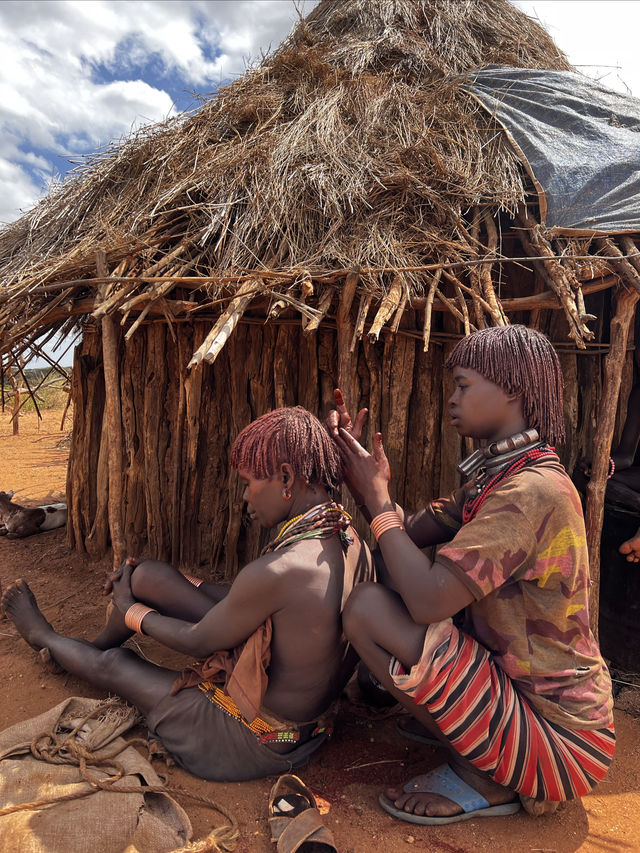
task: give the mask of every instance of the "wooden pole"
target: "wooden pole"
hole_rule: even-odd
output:
[[[15,436],[19,434],[19,414],[21,406],[21,395],[19,377],[17,371],[8,374],[13,391],[12,424],[12,434]]]
[[[604,362],[604,385],[597,418],[597,430],[593,441],[591,478],[587,486],[586,515],[586,533],[591,581],[589,600],[591,628],[597,640],[598,634],[600,572],[600,542],[604,513],[604,502],[611,448],[629,331],[633,321],[635,307],[640,295],[635,289],[617,288],[615,295],[615,308],[610,325],[610,347]]]
[[[177,567],[180,562],[180,493],[182,485],[182,459],[183,437],[186,399],[185,390],[186,374],[183,366],[182,335],[179,331],[177,338],[177,354],[179,375],[178,406],[174,429],[173,482],[171,533],[171,555],[172,565]]]
[[[112,545],[114,570],[118,568],[126,556],[126,548],[124,539],[122,518],[123,446],[119,369],[118,360],[118,330],[112,317],[107,313],[101,320],[102,330],[103,365],[104,370],[106,423],[108,439],[108,514]],[[99,250],[96,254],[96,263],[97,273],[100,278],[108,278],[105,251]]]
[[[337,331],[338,386],[342,389],[351,411],[355,414],[358,403],[356,398],[357,372],[357,353],[350,351],[355,328],[351,315],[351,307],[355,297],[360,275],[356,272],[350,272],[346,278],[340,293],[336,319]]]
[[[60,427],[60,431],[63,431],[65,422],[70,406],[72,399],[72,395],[71,386],[69,385],[67,400],[64,409],[63,413]]]

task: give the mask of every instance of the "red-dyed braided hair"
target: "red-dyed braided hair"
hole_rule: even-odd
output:
[[[565,434],[563,412],[563,378],[557,355],[548,339],[541,333],[523,325],[510,325],[479,330],[460,340],[451,353],[446,363],[447,368],[461,367],[474,370],[509,394],[521,395],[524,416],[528,427],[537,429],[540,439],[554,445],[563,441]]]
[[[232,447],[230,461],[233,468],[246,470],[256,479],[267,479],[275,474],[282,463],[289,463],[295,475],[301,477],[307,484],[318,484],[332,488],[337,487],[343,480],[342,465],[338,450],[321,422],[304,408],[298,406],[277,409],[260,417],[244,428],[236,438]]]

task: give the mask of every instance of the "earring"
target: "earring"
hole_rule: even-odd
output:
[[[281,493],[283,498],[286,500],[290,500],[292,497],[292,493],[290,489],[286,486],[284,486]]]

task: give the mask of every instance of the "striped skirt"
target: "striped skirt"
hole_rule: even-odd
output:
[[[493,660],[489,652],[471,637],[459,631],[449,620],[428,627],[422,659],[407,673],[395,658],[391,659],[390,672],[397,688],[425,707],[456,751],[498,783],[523,795],[541,800],[561,801],[586,795],[605,775],[613,757],[615,742],[614,727],[595,730],[572,730],[544,719],[535,711],[515,688],[511,680]]]

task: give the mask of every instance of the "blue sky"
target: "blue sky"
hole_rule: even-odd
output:
[[[0,223],[8,223],[33,206],[53,182],[60,180],[71,166],[69,161],[123,136],[145,123],[158,121],[195,105],[190,92],[213,93],[221,82],[234,78],[271,46],[276,46],[299,19],[293,0],[0,0]],[[518,0],[517,5],[543,22],[574,64],[614,88],[640,95],[640,65],[637,61],[637,35],[640,23],[640,0]],[[316,0],[300,0],[298,6],[303,14],[313,8]]]
[[[213,93],[221,82],[239,76],[251,60],[280,42],[299,18],[291,0],[242,0],[234,2],[210,2],[199,0],[0,0],[0,223],[11,221],[30,208],[70,167],[69,160],[122,137],[146,123],[158,121],[195,105],[190,92]],[[300,6],[309,10],[315,3],[307,1]]]

